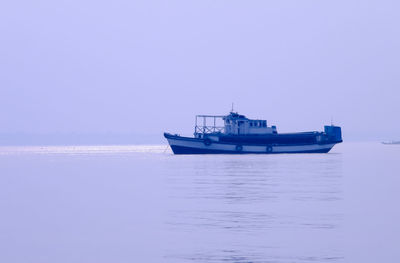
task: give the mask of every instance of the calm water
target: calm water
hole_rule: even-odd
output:
[[[337,146],[328,154],[261,155],[175,156],[164,146],[0,147],[0,262],[36,263],[73,262],[85,263],[118,262],[278,262],[400,262],[400,145],[385,146],[378,143],[346,143]]]

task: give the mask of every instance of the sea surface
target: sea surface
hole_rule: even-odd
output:
[[[362,143],[345,143],[338,145],[328,154],[236,155],[220,155],[174,156],[166,145],[152,146],[94,146],[0,147],[0,263],[120,263],[131,262],[256,263],[329,262],[396,263],[400,261],[400,145],[383,145],[377,142]]]

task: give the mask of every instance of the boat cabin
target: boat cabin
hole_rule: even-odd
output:
[[[194,137],[200,138],[204,136],[204,134],[214,134],[239,135],[250,135],[273,134],[277,134],[276,126],[267,127],[267,120],[252,120],[247,118],[243,115],[234,112],[230,112],[230,114],[225,116],[201,115],[196,116],[195,130]],[[198,118],[203,118],[203,125],[198,125]],[[207,120],[211,120],[213,121],[212,125],[207,124]],[[219,127],[217,124],[217,119],[219,122]],[[223,127],[221,124],[221,119],[223,123]]]

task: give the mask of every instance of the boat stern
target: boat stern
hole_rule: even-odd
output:
[[[341,127],[337,126],[329,125],[331,126],[324,126],[324,131],[327,136],[328,136],[329,140],[335,143],[339,143],[343,142],[342,137]]]

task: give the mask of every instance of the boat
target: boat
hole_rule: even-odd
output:
[[[385,141],[383,142],[382,143],[382,144],[389,145],[393,145],[400,144],[400,141]]]
[[[164,133],[164,136],[167,140],[174,154],[268,154],[291,153],[328,153],[336,143],[342,143],[341,127],[332,125],[325,126],[323,132],[314,131],[308,132],[286,133],[278,133],[276,126],[268,126],[266,120],[253,119],[249,119],[239,113],[231,111],[228,115],[197,115],[195,119],[194,137],[187,137],[176,134]]]

